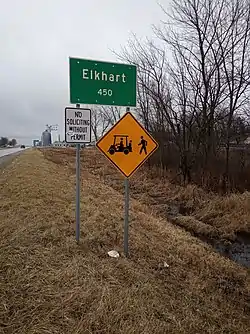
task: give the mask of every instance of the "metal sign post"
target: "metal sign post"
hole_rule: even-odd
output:
[[[77,243],[79,243],[80,235],[80,145],[78,142],[76,145],[76,239]],[[80,108],[80,104],[76,104],[76,108]]]
[[[81,144],[90,143],[91,141],[91,110],[86,108],[80,108],[80,103],[76,103],[76,108],[68,107],[65,108],[65,141],[70,144],[76,144],[76,205],[76,240],[79,244],[80,236],[80,156]]]
[[[80,144],[76,144],[76,239],[77,243],[79,243],[80,235]]]
[[[129,233],[128,234],[129,226],[129,178],[125,178],[125,207],[124,224],[124,253],[127,258],[129,253],[128,249],[128,245]]]
[[[124,233],[124,253],[127,258],[129,251],[128,247],[129,233],[129,178],[158,148],[158,144],[154,139],[142,126],[128,110],[117,122],[96,144],[97,148],[102,152],[125,177],[125,200]]]
[[[129,208],[129,178],[144,162],[156,149],[158,145],[145,130],[136,120],[134,116],[129,112],[129,107],[137,107],[137,66],[132,64],[126,64],[86,59],[75,58],[69,57],[70,104],[75,104],[78,109],[80,104],[93,105],[125,106],[127,111],[126,115],[120,119],[110,131],[96,144],[99,150],[122,172],[125,177],[125,206],[124,229],[124,251],[126,256],[128,256],[128,250]],[[79,242],[80,228],[80,143],[87,143],[91,133],[91,115],[88,122],[88,117],[86,112],[79,111],[70,113],[65,110],[65,139],[67,143],[73,143],[77,144],[76,151],[76,236],[77,242]]]

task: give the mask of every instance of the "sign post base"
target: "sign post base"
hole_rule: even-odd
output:
[[[127,258],[128,256],[129,251],[128,248],[128,238],[129,232],[128,234],[129,226],[129,178],[125,178],[125,183],[124,181],[125,187],[125,207],[124,224],[124,253]]]

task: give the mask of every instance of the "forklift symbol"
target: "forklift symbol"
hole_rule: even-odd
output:
[[[115,154],[117,152],[122,152],[126,155],[130,153],[128,152],[132,152],[132,140],[128,140],[129,135],[114,135],[114,139],[113,143],[110,147],[108,151],[111,155]]]

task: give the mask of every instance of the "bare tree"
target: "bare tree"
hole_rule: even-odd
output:
[[[215,152],[216,144],[215,123],[220,117],[220,112],[226,108],[228,110],[227,117],[226,161],[225,176],[228,177],[230,138],[230,130],[235,113],[240,110],[246,101],[245,94],[248,89],[250,80],[249,75],[249,5],[249,0],[199,0],[172,0],[172,13],[165,12],[169,20],[162,28],[155,28],[156,35],[170,47],[174,56],[174,68],[171,72],[175,80],[175,86],[182,86],[185,79],[185,87],[182,91],[182,102],[187,102],[187,94],[192,96],[196,119],[199,131],[197,147],[202,146],[201,153],[203,157],[203,169],[207,168],[208,161]],[[185,78],[182,74],[176,77],[176,64],[180,69],[180,64],[185,70]],[[184,117],[182,122],[186,123]]]
[[[5,146],[7,146],[9,141],[7,137],[1,137],[0,140],[0,147]]]
[[[145,43],[140,42],[134,35],[134,39],[130,41],[128,48],[124,48],[118,58],[137,65],[137,84],[138,90],[137,94],[138,98],[139,108],[137,108],[137,112],[147,130],[154,133],[157,140],[161,142],[160,151],[160,163],[162,166],[163,150],[164,144],[167,139],[167,133],[169,133],[169,128],[176,132],[176,118],[174,114],[174,110],[171,107],[171,93],[169,88],[166,67],[166,53],[154,43],[147,39]]]
[[[249,32],[250,4],[248,0],[172,0],[172,12],[164,10],[167,20],[159,27],[154,27],[154,31],[157,38],[154,42],[148,39],[144,42],[139,41],[135,36],[129,42],[128,46],[122,49],[118,58],[137,65],[138,79],[138,90],[137,94],[139,106],[137,111],[145,126],[148,130],[154,133],[161,145],[160,164],[166,160],[166,155],[170,153],[165,151],[165,146],[172,142],[178,150],[179,158],[179,166],[184,180],[190,182],[192,178],[192,171],[198,168],[201,172],[202,185],[206,174],[211,173],[211,167],[222,157],[221,146],[226,144],[226,154],[224,176],[228,179],[229,167],[230,142],[233,137],[241,141],[243,128],[239,117],[247,114],[246,107],[249,102],[250,64],[249,51]]]
[[[121,107],[111,106],[99,106],[101,107],[97,107],[92,110],[92,123],[91,125],[93,134],[96,141],[98,140],[98,138],[102,137],[107,130],[112,126],[121,118],[122,114],[122,109]]]
[[[112,126],[121,118],[122,114],[122,109],[121,107],[113,106],[102,106],[102,111],[101,111],[104,116],[105,119],[108,120],[109,120],[109,125],[113,125]]]
[[[230,145],[233,122],[236,113],[240,113],[247,102],[247,96],[249,95],[250,73],[249,64],[250,66],[250,58],[249,54],[250,50],[250,3],[246,0],[232,0],[226,2],[226,6],[224,16],[220,28],[216,30],[216,39],[218,43],[220,52],[222,56],[222,65],[227,85],[226,102],[228,107],[227,122],[226,149],[226,157],[224,179],[225,184],[228,180],[229,172],[229,165]]]
[[[92,110],[92,114],[91,119],[92,117],[91,126],[94,136],[96,142],[100,137],[102,137],[106,130],[107,130],[111,123],[109,118],[107,118],[105,113],[104,113],[102,108],[97,107]]]
[[[15,146],[17,144],[17,140],[14,138],[12,140],[11,139],[9,143],[11,146]]]
[[[175,85],[183,87],[181,100],[186,100],[187,93],[190,96],[189,101],[189,108],[196,120],[199,131],[196,146],[201,149],[201,153],[203,157],[203,168],[206,168],[210,156],[213,152],[214,144],[214,126],[216,109],[221,102],[223,89],[225,89],[221,79],[221,60],[218,56],[218,52],[219,46],[215,46],[215,32],[217,28],[223,5],[224,0],[220,2],[209,0],[203,0],[199,1],[193,0],[174,0],[172,3],[172,13],[165,12],[169,20],[162,28],[155,28],[156,35],[171,48],[174,59],[174,65],[171,65],[172,69],[171,73],[175,78]],[[181,66],[185,71],[185,76],[181,75],[177,78],[175,72]],[[185,88],[183,85],[183,80],[185,80]],[[212,26],[213,21],[214,27]]]

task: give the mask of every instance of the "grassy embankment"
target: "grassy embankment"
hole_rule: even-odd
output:
[[[250,292],[249,273],[244,269],[214,252],[211,248],[182,230],[156,215],[148,205],[137,200],[131,200],[130,248],[131,258],[110,259],[107,255],[108,250],[117,249],[122,255],[123,194],[102,181],[103,176],[98,155],[93,151],[88,151],[83,158],[86,165],[82,169],[81,213],[81,243],[77,245],[74,238],[74,215],[75,211],[74,196],[74,150],[45,151],[46,159],[39,150],[30,150],[18,156],[4,172],[0,171],[0,252],[0,292],[1,296],[0,311],[0,330],[4,333],[160,333],[249,333],[250,323],[249,314],[250,310],[249,301]],[[161,268],[164,261],[169,264],[169,268]],[[137,179],[145,186],[146,182],[140,181],[143,173]],[[109,167],[104,174],[108,178]]]
[[[233,194],[226,196],[218,195],[206,192],[194,185],[190,185],[185,188],[170,183],[167,177],[158,177],[159,173],[154,169],[148,169],[145,164],[131,179],[131,196],[136,199],[150,207],[151,211],[162,217],[170,217],[174,220],[176,224],[183,227],[194,234],[212,238],[234,240],[239,232],[250,233],[250,193],[246,192],[242,194]],[[122,193],[124,188],[121,176],[105,157],[95,150],[87,149],[81,158],[81,166],[95,175],[99,175],[102,182]],[[74,169],[75,157],[75,151],[70,149],[60,150],[46,151],[46,158],[59,164],[65,164]]]

